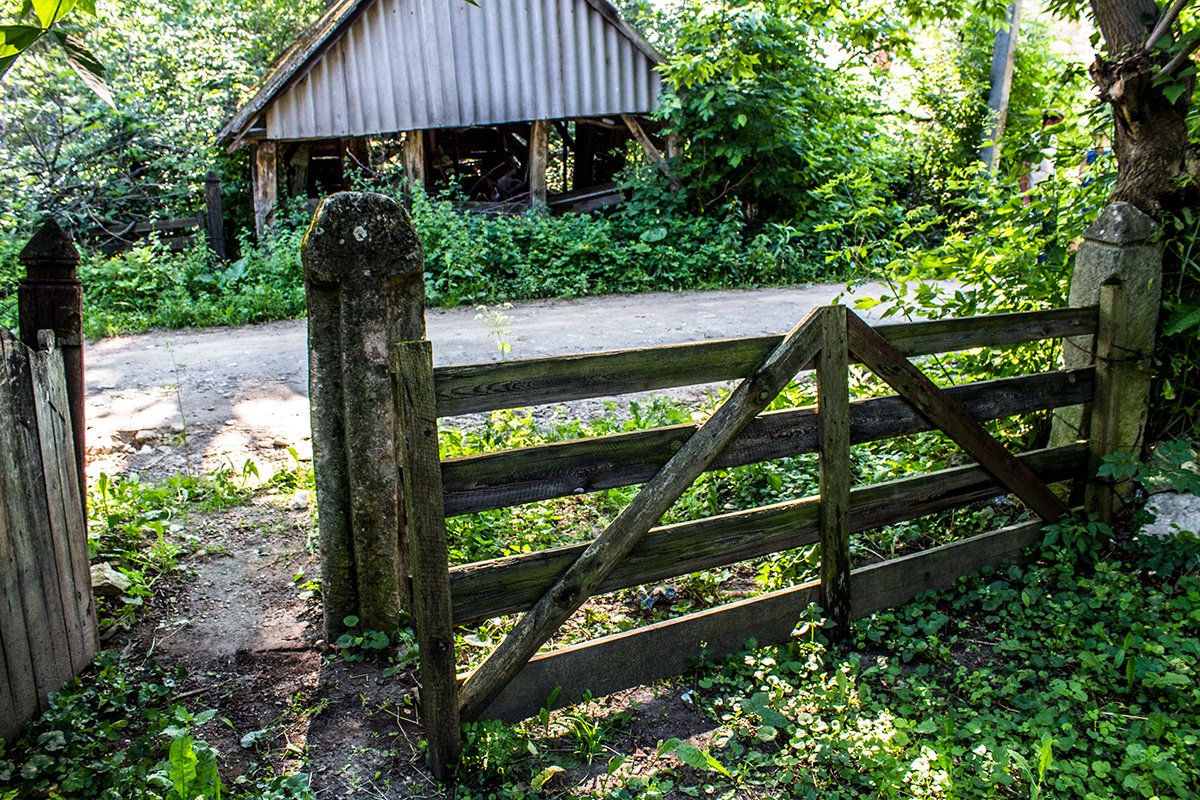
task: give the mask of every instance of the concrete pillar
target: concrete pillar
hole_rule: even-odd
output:
[[[1146,444],[1144,438],[1150,399],[1152,357],[1162,292],[1162,247],[1152,240],[1158,228],[1154,221],[1134,206],[1121,202],[1108,205],[1087,231],[1076,255],[1076,263],[1070,290],[1070,306],[1101,306],[1097,337],[1075,337],[1064,341],[1064,360],[1066,368],[1078,368],[1097,363],[1097,392],[1112,392],[1112,396],[1094,404],[1096,408],[1107,408],[1102,447],[1108,454],[1119,450],[1139,452]],[[1060,444],[1091,436],[1091,420],[1080,406],[1056,412],[1051,441]]]
[[[407,542],[402,540],[403,501],[395,454],[399,429],[394,405],[390,361],[396,343],[424,338],[424,253],[402,207],[382,194],[338,193],[321,202],[301,247],[307,294],[311,413],[322,558],[326,634],[333,638],[342,631],[345,615],[359,616],[362,627],[392,632],[398,627],[403,609],[409,606]]]

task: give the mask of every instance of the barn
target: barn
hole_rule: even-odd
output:
[[[586,210],[620,201],[612,182],[630,151],[640,146],[662,169],[673,144],[658,136],[656,123],[646,117],[656,106],[660,95],[659,54],[604,0],[449,0],[339,0],[275,62],[253,96],[218,133],[218,142],[231,151],[252,147],[256,226],[261,231],[270,222],[280,194],[314,197],[344,187],[350,167],[393,154],[409,181],[428,187],[456,185],[471,202],[496,206],[546,206],[559,209]]]

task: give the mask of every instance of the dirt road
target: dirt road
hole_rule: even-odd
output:
[[[310,457],[305,320],[297,320],[236,328],[160,332],[108,339],[90,345],[86,351],[89,475],[126,470],[172,473],[185,468],[228,463],[239,469],[248,458],[264,463],[289,459],[287,448],[294,447],[303,459]],[[574,300],[519,303],[500,312],[507,318],[497,331],[470,308],[432,309],[426,315],[438,365],[499,360],[498,338],[511,343],[510,359],[784,332],[797,323],[810,309],[846,293],[843,284],[788,288],[611,296]],[[844,300],[881,294],[880,285],[866,285]]]

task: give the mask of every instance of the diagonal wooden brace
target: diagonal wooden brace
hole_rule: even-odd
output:
[[[594,541],[533,606],[485,662],[468,676],[459,697],[462,720],[475,720],[572,613],[582,605],[661,517],[750,421],[768,405],[786,385],[821,349],[820,321],[827,308],[813,310],[791,331],[758,370],[743,380],[708,421],[696,431],[612,523]]]
[[[1066,504],[1039,478],[1026,466],[989,435],[987,431],[882,336],[855,314],[849,313],[848,338],[851,352],[909,403],[958,444],[1000,483],[1008,488],[1045,521],[1054,523],[1069,512]]]

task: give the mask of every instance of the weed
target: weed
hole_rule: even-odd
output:
[[[0,742],[0,798],[128,798],[132,800],[312,800],[305,775],[293,775],[252,781],[241,775],[227,791],[217,772],[216,752],[196,732],[215,717],[214,710],[194,713],[172,699],[187,676],[181,667],[169,673],[152,663],[137,668],[115,653],[100,653],[87,680],[76,678],[50,697],[49,709],[9,747]]]

